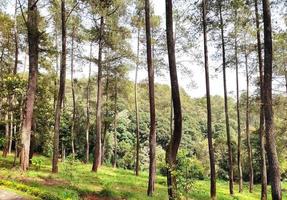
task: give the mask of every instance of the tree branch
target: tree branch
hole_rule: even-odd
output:
[[[78,6],[79,2],[77,2],[70,11],[67,15],[65,22],[67,22],[69,17],[76,7]]]
[[[37,0],[31,5],[30,9],[33,9],[35,7],[39,0]]]
[[[23,8],[21,3],[20,0],[18,0],[18,1],[20,8],[23,19],[26,26],[28,29],[28,24],[24,14]]]

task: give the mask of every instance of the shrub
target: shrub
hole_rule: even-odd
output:
[[[32,166],[33,164],[36,168],[36,170],[40,170],[40,169],[43,165],[44,164],[44,160],[42,158],[38,157],[36,157],[32,158],[31,162],[32,160]]]

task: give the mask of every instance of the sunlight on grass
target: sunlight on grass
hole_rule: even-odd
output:
[[[71,199],[75,200],[88,194],[95,194],[99,196],[103,196],[113,198],[119,198],[135,200],[155,199],[159,200],[163,199],[163,200],[167,199],[166,178],[161,176],[157,176],[156,183],[156,189],[153,197],[147,197],[146,193],[148,176],[148,172],[141,172],[140,176],[136,177],[133,171],[113,168],[104,166],[100,168],[97,173],[91,172],[92,164],[84,164],[77,162],[70,166],[67,166],[67,164],[59,163],[60,170],[60,174],[51,174],[51,163],[50,159],[40,156],[44,161],[43,166],[38,170],[33,166],[31,166],[30,170],[26,173],[21,172],[18,168],[12,168],[13,162],[13,158],[10,154],[7,159],[0,158],[0,177],[4,180],[9,181],[14,184],[20,184],[19,188],[32,192],[35,190],[39,190],[56,196],[60,199]],[[260,196],[260,186],[256,185],[253,193],[249,193],[247,183],[244,187],[244,193],[237,193],[238,185],[233,186],[235,193],[233,197],[229,195],[228,182],[217,180],[217,194],[218,200],[258,200]],[[209,200],[209,180],[198,181],[198,180],[193,183],[192,190],[188,193],[187,198],[197,200]],[[282,187],[284,191],[287,191],[287,183],[283,183]],[[28,192],[18,191],[19,194],[25,194],[29,196]],[[283,192],[283,199],[287,198],[286,193]],[[12,189],[12,188],[3,185],[0,187]],[[71,171],[67,169],[71,167]]]

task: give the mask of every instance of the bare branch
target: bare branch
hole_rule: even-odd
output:
[[[67,22],[69,17],[76,7],[78,6],[79,2],[77,2],[70,11],[67,16],[65,21]]]
[[[26,26],[28,29],[28,24],[24,14],[23,7],[20,1],[21,0],[18,0],[18,1],[20,8],[23,19]]]

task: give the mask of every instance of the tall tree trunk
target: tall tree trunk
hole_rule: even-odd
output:
[[[145,0],[145,17],[146,33],[146,37],[147,59],[148,75],[149,87],[149,93],[150,115],[150,124],[149,145],[149,177],[147,195],[152,197],[154,190],[156,171],[156,124],[155,117],[156,119],[155,108],[154,86],[154,69],[152,59],[151,38],[150,14],[150,4],[149,0]]]
[[[94,159],[93,164],[92,171],[97,172],[97,171],[101,164],[101,154],[102,156],[101,147],[101,122],[102,100],[102,57],[103,41],[104,25],[104,18],[105,17],[101,16],[100,23],[100,29],[99,42],[98,61],[98,68],[97,93],[96,122],[96,137],[94,153]]]
[[[285,82],[286,92],[287,94],[287,66],[285,69]]]
[[[282,199],[280,170],[279,165],[276,147],[275,136],[273,129],[273,119],[272,96],[272,68],[273,68],[272,64],[273,60],[272,49],[272,28],[271,19],[270,4],[269,0],[263,0],[263,9],[264,31],[264,92],[263,99],[265,119],[265,130],[266,138],[267,154],[270,173],[270,178],[272,194],[272,200],[280,200]]]
[[[212,114],[211,105],[210,90],[209,73],[208,52],[207,27],[207,23],[206,19],[207,11],[207,4],[206,0],[202,0],[202,10],[203,26],[204,46],[204,56],[205,64],[204,62],[205,68],[205,72],[206,86],[207,114],[207,122],[208,142],[209,153],[210,169],[210,195],[212,200],[216,200],[216,175],[215,164],[214,151],[212,139],[212,117],[211,112]]]
[[[117,107],[118,91],[118,78],[116,74],[116,79],[115,92],[114,109],[114,152],[113,167],[115,168],[117,164],[117,114],[118,112]]]
[[[241,153],[241,136],[240,111],[240,103],[239,84],[239,72],[238,55],[238,51],[237,32],[237,10],[235,10],[236,21],[235,28],[235,58],[236,76],[236,101],[237,119],[237,128],[238,140],[237,149],[238,147],[237,154],[238,169],[239,187],[239,191],[240,193],[243,192],[243,182],[242,167],[242,163],[241,158],[242,160]]]
[[[136,176],[140,175],[139,174],[140,164],[139,158],[140,148],[140,134],[139,121],[139,117],[138,100],[137,95],[138,95],[137,91],[138,83],[137,85],[138,77],[139,60],[140,48],[140,28],[138,28],[137,39],[137,59],[136,63],[135,80],[134,86],[135,98],[135,105],[136,123],[136,155],[135,172]]]
[[[252,150],[250,139],[249,121],[249,115],[250,117],[249,108],[249,75],[248,64],[248,60],[247,49],[245,49],[245,58],[246,76],[246,130],[247,148],[248,155],[249,175],[249,192],[252,193],[253,189],[253,181],[254,175],[253,175]],[[246,43],[245,44],[246,46]]]
[[[9,125],[8,120],[9,122],[9,118],[8,111],[5,115],[5,143],[2,155],[5,159],[7,157],[9,145],[8,146],[9,138]]]
[[[65,89],[66,69],[66,40],[66,17],[65,0],[61,0],[61,20],[62,26],[61,24],[62,38],[62,44],[61,59],[60,76],[60,80],[58,94],[56,107],[55,118],[54,136],[53,147],[52,173],[58,173],[58,167],[59,147],[59,134],[60,126],[61,112],[65,94]]]
[[[74,47],[75,31],[75,27],[73,27],[72,36],[71,56],[71,85],[72,95],[73,109],[72,118],[71,135],[71,142],[72,156],[74,160],[75,158],[75,151],[74,138],[76,115],[76,100],[75,96],[74,79]]]
[[[29,74],[28,85],[25,102],[23,113],[23,120],[21,130],[21,156],[20,161],[22,170],[25,171],[29,168],[29,158],[30,142],[32,122],[34,104],[35,100],[37,84],[38,66],[39,42],[40,35],[38,29],[39,19],[39,15],[37,7],[37,0],[28,0],[28,18],[27,23],[28,33],[29,55]]]
[[[267,200],[267,170],[266,166],[265,147],[264,126],[264,106],[263,101],[264,89],[264,85],[263,64],[262,57],[261,44],[260,27],[259,20],[258,5],[258,1],[254,0],[255,9],[256,25],[257,44],[258,58],[259,68],[260,88],[260,120],[259,131],[260,151],[260,159],[261,183],[261,200]]]
[[[182,118],[181,103],[179,89],[177,74],[176,66],[175,51],[175,44],[173,32],[173,9],[172,0],[166,0],[166,28],[167,42],[168,56],[170,76],[171,87],[171,91],[173,103],[174,117],[174,126],[173,133],[170,140],[167,150],[166,160],[168,165],[168,172],[167,177],[168,191],[169,199],[175,199],[177,195],[176,190],[177,192],[176,174],[172,173],[176,170],[176,159],[181,139],[182,133]]]
[[[55,60],[56,64],[55,73],[54,88],[54,99],[53,104],[54,112],[56,112],[57,96],[58,79],[59,64],[58,60],[59,62],[58,46],[58,32],[56,27],[55,29],[55,40],[56,56],[56,62]]]
[[[233,194],[233,166],[232,149],[230,131],[229,121],[228,104],[227,90],[226,79],[226,65],[225,48],[224,29],[223,19],[222,14],[222,0],[220,0],[219,4],[220,18],[221,37],[222,43],[222,48],[223,70],[223,74],[224,94],[224,103],[225,113],[226,129],[227,137],[228,153],[228,157],[229,177],[229,191],[232,196]]]
[[[85,162],[88,163],[89,161],[89,140],[90,124],[90,90],[91,74],[91,64],[92,64],[91,60],[90,60],[89,67],[88,82],[87,87],[87,91],[86,108],[86,113],[87,117],[86,126],[86,157]],[[90,59],[92,58],[92,43],[91,41],[90,48]]]
[[[104,129],[102,137],[102,152],[101,161],[102,165],[104,163],[105,151],[105,144],[107,132],[108,130],[109,123],[105,118],[104,123]],[[110,71],[108,64],[106,67],[107,67],[106,72],[107,73],[106,76],[107,76],[106,79],[105,94],[106,92],[106,108],[105,117],[109,116],[108,115],[109,110],[108,110],[109,94],[109,85],[110,79],[109,81]]]
[[[14,20],[14,34],[15,50],[15,55],[14,66],[13,73],[14,75],[17,74],[18,63],[19,47],[18,36],[17,21],[17,10],[18,6],[17,4],[17,0],[15,0],[15,5]]]
[[[9,130],[9,145],[8,152],[10,155],[12,150],[13,134],[13,129],[14,131],[13,122],[14,122],[13,111],[11,111],[10,114],[10,120],[9,127],[10,125]],[[13,103],[14,102],[11,102],[11,107]],[[13,97],[12,98],[13,100]]]
[[[105,142],[108,128],[108,124],[109,125],[107,120],[105,118],[104,123],[104,129],[102,137],[102,150],[101,161],[102,165],[104,161],[105,147]],[[108,114],[108,110],[109,112],[108,108],[109,94],[108,95],[109,89],[109,69],[107,69],[106,80],[105,92],[106,94],[106,106],[105,115],[107,118]]]

